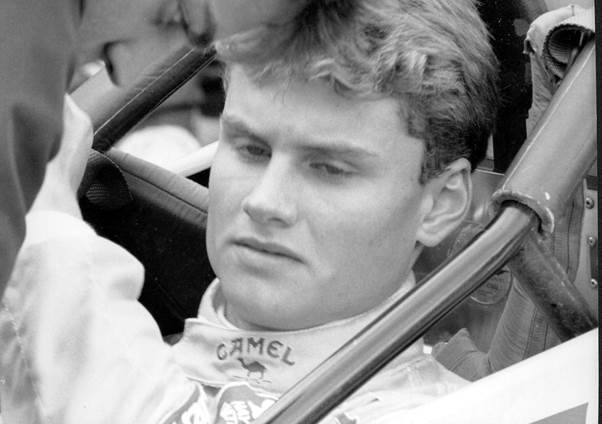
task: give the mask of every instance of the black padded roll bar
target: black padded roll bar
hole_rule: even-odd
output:
[[[102,72],[92,77],[71,94],[78,105],[91,117],[94,130],[94,137],[93,148],[101,152],[107,151],[110,147],[145,117],[198,72],[208,66],[215,59],[215,52],[211,49],[197,49],[187,45],[176,48],[162,60],[150,66],[138,80],[128,87],[124,88],[116,87],[108,83],[106,77]]]

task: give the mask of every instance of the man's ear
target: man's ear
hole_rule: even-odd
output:
[[[464,218],[469,209],[472,195],[472,184],[470,174],[470,163],[464,158],[460,158],[449,164],[442,173],[426,182],[422,206],[422,220],[417,232],[417,241],[425,246],[432,247],[438,244],[456,229]]]

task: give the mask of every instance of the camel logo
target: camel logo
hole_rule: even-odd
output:
[[[272,340],[261,337],[238,337],[222,342],[217,345],[216,354],[217,358],[221,361],[231,357],[237,358],[243,355],[259,356],[267,359],[270,361],[277,360],[289,366],[293,366],[295,362],[293,358],[293,350],[291,346],[287,346],[282,342],[278,340]]]
[[[257,361],[247,362],[242,358],[237,358],[241,365],[247,372],[247,377],[250,379],[254,374],[257,379],[262,380],[264,379],[264,375],[266,370],[267,370],[266,366]]]
[[[218,360],[227,362],[228,366],[234,373],[232,377],[242,380],[253,380],[256,384],[263,383],[268,384],[272,382],[265,377],[269,377],[268,371],[279,369],[291,367],[296,364],[293,348],[279,340],[269,338],[248,336],[250,337],[238,337],[230,339],[223,339],[216,347],[215,354]],[[241,368],[244,374],[240,372]]]

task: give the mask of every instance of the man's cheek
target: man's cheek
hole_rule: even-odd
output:
[[[219,245],[224,242],[224,238],[233,235],[236,231],[236,226],[240,219],[240,210],[238,197],[235,193],[220,186],[216,186],[209,190],[210,194],[208,223],[207,234],[208,242],[214,243],[217,250],[220,246]]]

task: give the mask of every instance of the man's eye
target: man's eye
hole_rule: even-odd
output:
[[[242,156],[249,159],[258,160],[270,157],[271,153],[269,149],[264,146],[259,145],[255,144],[245,144],[238,146],[238,149],[237,149]]]
[[[324,175],[332,177],[343,177],[348,176],[352,174],[352,172],[340,166],[335,165],[327,163],[315,163],[311,165],[312,169],[313,169]]]

